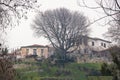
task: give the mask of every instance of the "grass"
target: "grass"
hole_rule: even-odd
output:
[[[48,79],[53,80],[59,80],[57,79],[62,80],[110,80],[113,78],[109,77],[101,77],[97,78],[99,77],[92,75],[93,76],[89,76],[91,75],[91,71],[94,70],[95,70],[99,71],[101,67],[101,63],[69,63],[65,64],[65,67],[61,67],[54,65],[49,64],[51,63],[46,62],[42,63],[34,61],[30,62],[24,62],[20,64],[27,64],[31,65],[30,64],[32,65],[30,66],[23,68],[19,69],[21,68],[16,69],[16,70],[19,75],[18,77],[17,75],[17,80],[50,80]]]
[[[112,77],[110,76],[88,76],[88,80],[112,80]]]

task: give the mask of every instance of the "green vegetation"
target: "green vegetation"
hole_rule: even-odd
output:
[[[120,46],[114,46],[109,49],[109,50],[111,54],[111,56],[113,63],[112,64],[108,64],[106,63],[102,64],[101,71],[102,75],[107,76],[111,75],[112,77],[113,75],[113,80],[120,80]]]
[[[109,64],[109,65],[105,63],[103,63],[101,67],[101,71],[102,75],[107,76],[112,76],[111,69],[112,65]]]
[[[110,76],[88,76],[88,80],[112,80],[112,77]]]
[[[117,46],[113,46],[115,47],[111,47],[110,50],[111,56],[112,54],[113,65],[111,69],[112,74],[113,78],[113,80],[120,80],[120,45],[119,47]]]
[[[100,78],[102,79],[97,79],[97,76],[100,76],[101,74],[100,72],[101,66],[100,62],[99,64],[97,63],[74,63],[76,62],[72,63],[74,62],[70,63],[66,63],[63,68],[63,66],[60,66],[55,64],[51,64],[49,61],[45,60],[43,62],[39,62],[35,61],[28,62],[29,60],[26,62],[22,62],[18,64],[17,62],[17,65],[22,64],[28,65],[26,66],[28,67],[16,68],[16,71],[18,74],[16,78],[18,78],[15,80],[109,80],[107,79],[111,80],[112,78],[113,77],[109,77],[103,76],[105,77],[101,76]]]

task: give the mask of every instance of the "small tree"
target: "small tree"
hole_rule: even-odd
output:
[[[101,74],[104,76],[111,76],[111,72],[112,74],[111,69],[110,65],[106,64],[108,63],[103,63],[101,67]]]
[[[112,56],[112,59],[114,64],[112,70],[112,74],[114,78],[114,80],[120,80],[120,47],[116,46],[110,48],[110,52]]]

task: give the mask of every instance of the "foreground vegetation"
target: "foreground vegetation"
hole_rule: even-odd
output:
[[[18,68],[16,68],[16,72],[18,73],[16,79],[19,80],[112,80],[112,77],[110,76],[102,76],[100,72],[101,67],[101,63],[76,63],[74,62],[65,64],[64,66],[60,66],[59,64],[52,64],[47,60],[42,61],[44,62],[38,62],[34,60],[30,61],[32,60],[29,60],[25,62],[17,63],[17,65],[24,64],[24,67]]]

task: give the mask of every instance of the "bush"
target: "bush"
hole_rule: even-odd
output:
[[[109,50],[112,56],[113,63],[113,67],[112,67],[111,71],[113,78],[113,80],[120,80],[120,46],[113,46],[115,47],[111,47]]]
[[[105,63],[103,63],[101,67],[101,74],[104,76],[111,76],[111,72],[110,65],[109,65]]]
[[[4,59],[0,59],[0,80],[14,80],[15,78],[15,69],[14,71],[13,66],[10,60],[3,58]]]

